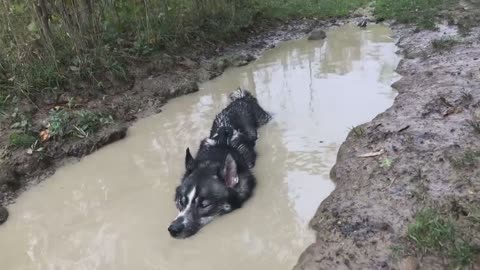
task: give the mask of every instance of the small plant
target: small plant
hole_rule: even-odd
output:
[[[454,39],[450,38],[441,38],[439,39],[435,39],[431,42],[432,46],[434,49],[439,51],[448,50],[458,43],[458,41]]]
[[[352,127],[351,130],[352,131],[353,131],[354,136],[357,137],[361,137],[365,136],[366,132],[364,128],[360,126],[356,127]]]
[[[471,103],[473,100],[473,96],[470,91],[463,90],[461,93],[461,100],[466,103]]]
[[[60,110],[52,110],[50,114],[49,127],[50,135],[53,136],[57,136],[61,137],[66,135],[69,131],[70,121],[71,121],[71,117],[70,113],[62,109],[58,109]]]
[[[467,125],[469,125],[473,130],[476,134],[480,134],[480,121],[476,120],[471,119],[473,120],[468,120],[466,121]]]
[[[452,157],[449,159],[451,163],[454,168],[459,169],[471,167],[475,166],[480,158],[480,151],[468,150],[461,156],[459,157]]]
[[[12,146],[20,148],[27,148],[34,144],[37,140],[36,137],[33,136],[22,132],[23,133],[12,133],[9,138],[9,144]]]
[[[390,169],[392,167],[393,163],[393,161],[391,159],[387,158],[386,158],[381,162],[380,167],[387,169]]]

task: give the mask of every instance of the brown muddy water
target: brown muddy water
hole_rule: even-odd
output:
[[[8,206],[11,216],[7,223],[0,227],[0,269],[72,270],[89,269],[166,269],[291,269],[301,252],[313,241],[314,237],[307,224],[321,201],[327,197],[335,186],[329,179],[329,171],[335,161],[337,150],[351,127],[370,120],[391,105],[396,94],[389,86],[398,76],[394,71],[399,59],[390,30],[384,26],[372,25],[363,30],[349,25],[327,31],[327,40],[310,42],[303,40],[286,42],[264,54],[261,58],[247,66],[229,69],[221,76],[200,86],[202,91],[172,100],[163,109],[162,113],[137,122],[129,131],[126,139],[106,147],[76,163],[61,168],[52,177],[22,194],[15,204]],[[185,240],[171,239],[166,228],[176,215],[173,199],[174,190],[183,172],[185,147],[189,146],[195,151],[201,138],[207,136],[214,117],[227,103],[227,95],[239,85],[255,93],[263,107],[274,114],[274,120],[261,129],[258,145],[259,157],[254,172],[259,182],[254,197],[241,209],[218,219],[206,226],[195,236]]]

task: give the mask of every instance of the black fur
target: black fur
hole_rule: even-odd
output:
[[[175,194],[176,206],[180,212],[169,228],[170,234],[176,238],[184,238],[193,235],[214,218],[231,212],[239,208],[252,196],[256,183],[254,175],[250,172],[250,168],[254,167],[257,155],[254,149],[257,138],[257,129],[269,121],[272,117],[261,108],[256,99],[248,91],[239,89],[230,95],[231,103],[217,115],[211,129],[210,137],[202,140],[194,158],[187,147],[185,159],[185,171],[180,184],[177,188]]]

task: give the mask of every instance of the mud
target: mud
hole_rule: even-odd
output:
[[[407,226],[412,222],[415,212],[425,207],[433,207],[454,217],[458,223],[464,224],[474,245],[480,246],[480,227],[469,218],[471,209],[480,207],[480,168],[477,159],[464,160],[465,154],[480,150],[479,134],[469,123],[480,120],[480,28],[472,28],[469,34],[460,36],[455,26],[441,24],[438,31],[420,31],[412,27],[396,25],[393,30],[398,39],[399,52],[405,56],[396,69],[403,77],[392,86],[399,92],[392,107],[361,126],[365,133],[360,136],[352,131],[339,150],[336,163],[331,174],[335,178],[336,188],[321,204],[310,224],[317,233],[316,241],[303,253],[294,269],[447,269],[449,262],[447,258],[431,254],[425,256],[411,248],[407,254],[395,254],[392,247],[405,245]],[[432,40],[449,37],[459,40],[453,47],[443,50],[435,49],[432,45]],[[366,154],[372,157],[360,157]],[[478,259],[476,267],[480,267]]]

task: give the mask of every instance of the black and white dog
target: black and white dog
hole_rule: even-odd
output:
[[[185,166],[186,172],[182,178],[181,183],[176,189],[175,200],[179,213],[168,229],[172,237],[179,238],[185,238],[193,235],[216,217],[229,213],[241,207],[251,196],[256,184],[256,180],[250,170],[255,164],[257,154],[254,149],[257,138],[257,129],[268,122],[272,118],[258,103],[257,99],[246,90],[238,89],[230,95],[231,103],[217,115],[211,128],[210,137],[202,140],[195,158],[191,155],[189,148],[186,149]]]

